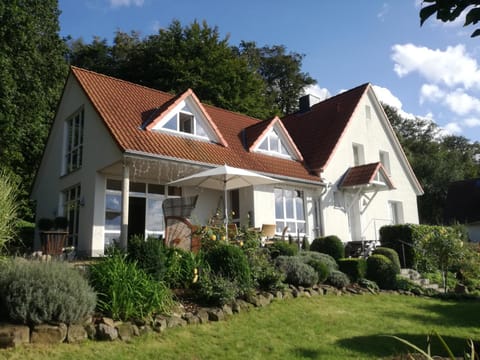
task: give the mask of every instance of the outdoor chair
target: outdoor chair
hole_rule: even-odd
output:
[[[195,207],[198,196],[194,196],[192,197],[174,198],[166,199],[162,205],[164,214],[165,228],[164,242],[166,246],[175,247],[189,251],[197,251],[200,245],[196,243],[198,239],[193,236],[195,229],[188,218]]]

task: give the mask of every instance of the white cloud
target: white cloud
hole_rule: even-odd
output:
[[[443,51],[438,49],[434,50],[426,47],[418,46],[411,44],[397,44],[392,47],[392,58],[394,62],[394,70],[400,78],[412,73],[416,72],[430,83],[437,84],[442,84],[451,87],[461,86],[468,89],[472,87],[480,87],[480,71],[477,61],[467,53],[464,45],[450,46]]]
[[[462,89],[458,89],[450,93],[445,96],[445,102],[451,111],[459,115],[465,115],[472,112],[480,113],[480,100],[466,93]]]
[[[480,127],[480,119],[478,118],[468,118],[464,120],[465,127],[466,126],[471,128],[474,127]]]
[[[313,84],[315,85],[310,85],[304,88],[304,90],[305,94],[309,94],[313,95],[317,97],[321,100],[325,100],[327,98],[331,96],[329,90],[325,88],[321,88],[318,84]]]
[[[420,90],[420,103],[422,104],[426,101],[434,102],[438,102],[439,101],[445,97],[445,92],[440,89],[437,85],[429,84],[423,84]]]
[[[454,135],[462,133],[462,129],[460,125],[458,123],[454,122],[451,122],[442,127],[442,133],[446,135]]]
[[[143,6],[144,2],[144,0],[109,0],[110,6],[114,8],[125,6],[125,7],[134,6],[140,7]]]
[[[406,113],[402,108],[403,105],[399,98],[397,97],[387,88],[376,85],[372,85],[372,86],[379,101],[392,107],[396,109],[402,117],[412,119],[416,117],[412,114]]]

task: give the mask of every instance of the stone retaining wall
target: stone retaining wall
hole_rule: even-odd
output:
[[[340,295],[360,295],[374,291],[355,286],[348,287],[340,290],[330,286],[319,285],[309,288],[295,287],[291,286],[281,291],[267,292],[260,292],[248,299],[238,299],[230,305],[225,305],[220,308],[198,308],[192,311],[186,311],[183,305],[179,304],[170,315],[158,315],[150,322],[143,321],[127,322],[119,322],[106,317],[91,317],[82,324],[44,324],[32,326],[5,324],[0,324],[0,348],[14,347],[29,343],[40,344],[77,343],[88,339],[104,341],[112,341],[116,340],[127,341],[135,337],[152,331],[161,333],[170,328],[192,324],[200,324],[224,320],[229,316],[249,310],[254,307],[263,307],[268,305],[273,301],[293,298],[321,296],[329,294]]]

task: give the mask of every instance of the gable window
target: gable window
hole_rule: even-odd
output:
[[[354,166],[357,166],[365,164],[364,151],[363,145],[354,143],[353,145],[352,143],[353,154]]]
[[[68,243],[69,245],[77,247],[78,243],[79,219],[80,199],[81,193],[81,189],[80,185],[76,185],[63,191],[62,193],[63,205],[63,215],[67,218],[68,222]]]
[[[403,219],[403,207],[401,202],[399,201],[390,201],[388,202],[389,208],[390,218],[393,225],[400,224],[402,224],[404,220]]]
[[[272,129],[268,134],[263,141],[259,144],[258,149],[260,151],[276,154],[286,157],[291,157],[288,151],[280,137],[276,131]]]
[[[276,229],[276,233],[282,233],[283,229],[288,225],[288,233],[304,235],[306,230],[305,225],[304,198],[302,191],[276,188],[274,191],[275,195],[275,207]]]
[[[205,129],[195,117],[194,115],[188,112],[182,111],[173,116],[162,128],[166,129],[186,134],[194,135],[198,137],[207,138],[207,133]]]
[[[385,151],[380,151],[379,154],[380,161],[385,169],[388,175],[390,175],[390,168],[389,153]]]
[[[84,116],[84,110],[82,107],[66,120],[65,147],[65,156],[64,173],[69,173],[81,167],[83,160],[83,150]]]

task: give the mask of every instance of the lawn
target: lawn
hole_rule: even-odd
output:
[[[0,358],[5,359],[109,359],[248,359],[370,359],[386,358],[406,351],[406,347],[395,340],[381,335],[397,335],[425,348],[426,335],[433,330],[440,333],[457,354],[461,354],[467,338],[480,339],[480,302],[470,301],[456,302],[417,297],[391,295],[335,296],[331,295],[309,299],[305,298],[274,302],[266,308],[259,308],[232,317],[224,322],[173,329],[161,334],[153,334],[136,339],[129,343],[116,342],[112,343],[88,342],[78,345],[63,344],[50,347],[30,346],[12,350],[0,350]],[[438,353],[438,344],[433,343],[433,353]]]

